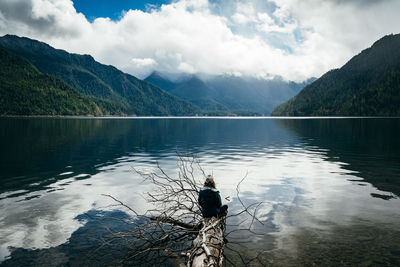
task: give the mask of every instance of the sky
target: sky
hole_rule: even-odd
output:
[[[151,1],[123,0],[0,0],[0,35],[11,34],[33,38],[73,53],[90,54],[99,62],[110,65],[143,79],[153,71],[172,73],[248,76],[268,79],[279,76],[287,80],[302,81],[311,77],[318,77],[333,68],[339,68],[355,55],[372,45],[375,41],[388,34],[396,34],[400,32],[400,0],[249,0],[245,1],[233,0],[155,0]]]
[[[92,22],[95,19],[101,17],[107,17],[113,20],[117,20],[122,18],[122,13],[131,10],[140,10],[145,11],[155,7],[159,7],[163,4],[167,4],[171,2],[167,0],[155,0],[151,1],[133,0],[95,0],[97,1],[89,0],[73,0],[73,4],[77,12],[84,14],[87,19]]]

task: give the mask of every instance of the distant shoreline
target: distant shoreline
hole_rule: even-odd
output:
[[[49,118],[72,119],[400,119],[400,117],[371,116],[90,116],[68,115],[0,115],[0,118]]]

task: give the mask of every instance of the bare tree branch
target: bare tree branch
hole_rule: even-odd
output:
[[[240,262],[225,257],[228,263],[234,266],[241,265],[247,265],[257,260],[261,264],[259,254],[255,257],[249,259],[233,246],[242,246],[251,242],[248,235],[263,235],[254,231],[253,227],[255,223],[263,224],[257,217],[258,208],[264,203],[260,202],[245,205],[240,196],[240,186],[247,176],[247,173],[236,186],[236,196],[235,200],[239,202],[241,209],[230,215],[220,218],[203,219],[198,201],[198,195],[206,174],[195,156],[185,157],[177,153],[179,159],[177,164],[178,174],[173,178],[157,163],[156,171],[148,172],[133,168],[136,173],[155,187],[152,191],[145,193],[145,200],[154,207],[141,213],[130,206],[110,195],[103,195],[110,198],[133,215],[131,220],[121,220],[128,226],[128,230],[117,232],[110,231],[113,241],[118,238],[127,244],[130,252],[124,260],[125,263],[132,263],[142,265],[152,265],[170,262],[180,266],[185,262],[187,266],[222,266],[225,248],[231,251],[239,258]],[[226,223],[226,220],[239,220],[239,223]],[[229,232],[225,232],[227,226],[233,228]],[[103,242],[106,246],[110,240]],[[248,226],[241,226],[247,222]],[[239,235],[243,231],[246,235]],[[227,244],[229,238],[229,247]]]

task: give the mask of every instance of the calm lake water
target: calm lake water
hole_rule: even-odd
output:
[[[170,174],[177,172],[177,151],[196,154],[206,172],[214,175],[221,194],[233,213],[238,205],[235,195],[236,184],[247,175],[241,186],[241,195],[244,202],[264,201],[257,214],[263,223],[256,226],[258,232],[264,234],[251,239],[241,250],[249,254],[258,249],[263,251],[260,257],[266,265],[279,266],[400,266],[400,119],[351,118],[311,119],[274,119],[268,118],[246,119],[206,118],[132,119],[22,118],[0,118],[0,264],[6,266],[58,266],[116,265],[126,250],[122,246],[108,253],[98,250],[99,240],[104,234],[104,228],[87,216],[128,216],[111,206],[112,202],[101,194],[110,194],[141,211],[149,207],[141,195],[152,188],[132,171],[133,168],[153,170],[158,162]],[[118,229],[118,223],[109,226]],[[226,251],[228,257],[233,253]]]

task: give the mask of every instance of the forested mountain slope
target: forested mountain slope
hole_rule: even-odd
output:
[[[96,61],[90,55],[82,55],[72,54],[62,50],[56,49],[44,43],[27,38],[9,35],[0,38],[0,45],[30,61],[40,72],[52,75],[61,79],[84,95],[91,96],[93,100],[105,114],[117,115],[121,114],[136,115],[181,115],[192,114],[198,109],[191,104],[176,97],[153,85],[138,79],[131,75],[125,73],[112,66],[104,65]]]
[[[25,59],[15,54],[0,46],[0,115],[101,115],[101,112],[97,105],[88,97],[84,96],[61,80],[52,76],[41,73],[29,62]]]
[[[369,48],[354,57],[347,63],[342,68],[329,71],[316,81],[306,87],[297,95],[285,103],[276,108],[272,114],[275,116],[400,116],[400,34],[386,36],[376,42]]]

